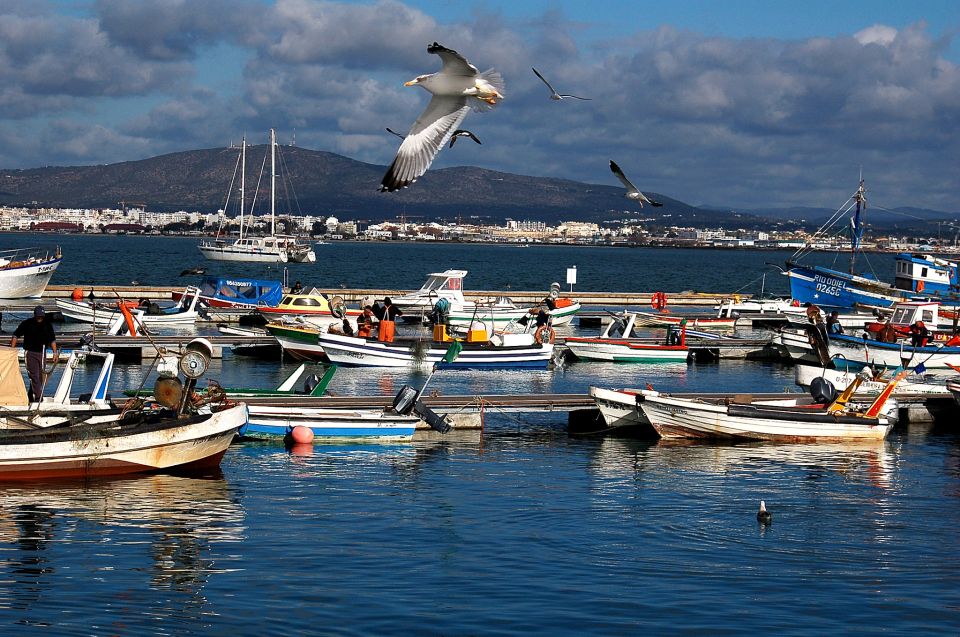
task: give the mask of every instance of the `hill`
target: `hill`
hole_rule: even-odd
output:
[[[430,171],[410,188],[396,193],[379,193],[377,187],[386,167],[360,162],[337,154],[296,147],[281,147],[280,155],[294,192],[278,190],[278,211],[374,221],[394,218],[402,214],[435,219],[474,218],[500,222],[505,218],[538,220],[550,223],[573,220],[600,222],[627,219],[648,219],[653,224],[739,227],[764,224],[762,219],[729,211],[700,209],[655,192],[646,194],[664,203],[663,208],[640,207],[625,198],[621,187],[511,174],[471,167],[455,167]],[[0,171],[0,204],[76,208],[118,207],[120,203],[144,202],[153,211],[197,210],[212,213],[222,207],[237,161],[238,149],[222,148],[179,152],[142,160],[95,166],[57,167]],[[269,150],[267,145],[247,147],[247,190],[254,191],[257,171],[251,170]],[[259,202],[256,211],[265,213],[269,207]],[[268,187],[260,186],[261,201]]]

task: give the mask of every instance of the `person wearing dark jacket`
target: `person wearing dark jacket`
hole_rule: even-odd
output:
[[[55,333],[52,324],[45,318],[45,309],[41,306],[37,306],[34,310],[32,318],[24,319],[16,329],[10,342],[11,347],[17,347],[18,339],[22,338],[25,355],[25,361],[30,381],[29,396],[30,402],[39,401],[42,396],[44,381],[44,362],[46,349],[50,347],[55,362],[59,357]]]

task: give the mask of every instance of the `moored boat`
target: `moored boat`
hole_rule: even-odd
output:
[[[0,251],[0,299],[14,299],[38,297],[42,296],[50,279],[63,259],[59,247],[52,251],[44,248],[26,248]]]
[[[199,315],[197,307],[200,300],[200,288],[188,287],[173,307],[163,308],[148,308],[135,319],[142,325],[148,327],[173,327],[194,325]],[[118,303],[126,304],[127,310],[142,307],[135,303],[126,301],[110,304],[80,300],[56,299],[57,308],[65,318],[98,326],[110,325],[124,312],[118,307]]]
[[[203,305],[215,308],[229,308],[254,310],[263,307],[276,306],[284,296],[282,283],[278,281],[209,276],[201,279],[199,298]],[[189,293],[177,291],[171,293],[173,299],[178,302]]]
[[[628,312],[615,317],[613,321],[607,325],[598,337],[567,337],[564,342],[567,348],[578,358],[584,360],[619,362],[682,362],[688,360],[689,350],[686,341],[686,326],[684,322],[676,328],[670,327],[666,337],[661,339],[637,337],[634,332],[637,318],[636,313]]]

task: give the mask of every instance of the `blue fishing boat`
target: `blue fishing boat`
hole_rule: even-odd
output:
[[[812,249],[812,241],[795,253],[786,263],[787,268],[784,273],[789,277],[792,298],[799,303],[810,303],[829,308],[851,308],[857,305],[888,307],[898,301],[907,300],[908,293],[873,277],[855,274],[856,257],[861,247],[864,226],[863,220],[866,210],[865,180],[861,179],[857,191],[815,232],[814,239],[825,234],[829,229],[845,219],[850,210],[854,211],[852,220],[850,266],[847,272],[821,266],[801,264],[800,259]]]
[[[792,298],[799,303],[811,303],[828,308],[852,308],[856,306],[890,307],[896,303],[909,300],[917,295],[923,295],[955,299],[960,291],[956,262],[928,255],[918,255],[903,253],[897,255],[895,281],[892,285],[867,274],[856,274],[856,258],[861,249],[864,226],[863,220],[867,207],[864,181],[861,177],[857,191],[828,220],[815,234],[814,239],[845,219],[852,210],[850,263],[847,271],[799,263],[802,256],[811,250],[812,242],[799,250],[787,260],[785,273],[789,278]]]
[[[277,281],[208,276],[203,278],[200,284],[200,301],[207,307],[253,309],[266,306],[271,307],[278,305],[283,296],[283,287],[281,282]],[[178,302],[184,292],[173,292],[172,297]]]

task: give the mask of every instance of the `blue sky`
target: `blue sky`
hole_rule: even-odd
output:
[[[470,114],[465,124],[485,141],[482,146],[460,144],[439,154],[434,167],[461,165],[615,185],[607,163],[614,158],[641,188],[692,203],[749,208],[794,206],[837,207],[853,191],[862,166],[875,207],[917,206],[960,213],[960,43],[960,10],[956,2],[935,0],[915,2],[643,1],[413,1],[341,2],[232,0],[66,1],[7,0],[0,7],[0,168],[112,163],[184,150],[225,146],[244,135],[261,143],[272,126],[285,141],[295,133],[298,145],[386,166],[399,142],[382,129],[407,130],[429,99],[423,89],[402,87],[402,82],[439,67],[425,46],[435,40],[461,52],[481,69],[495,67],[505,75],[507,98],[493,112]],[[593,96],[593,102],[551,102],[529,67],[535,66],[562,91]]]

